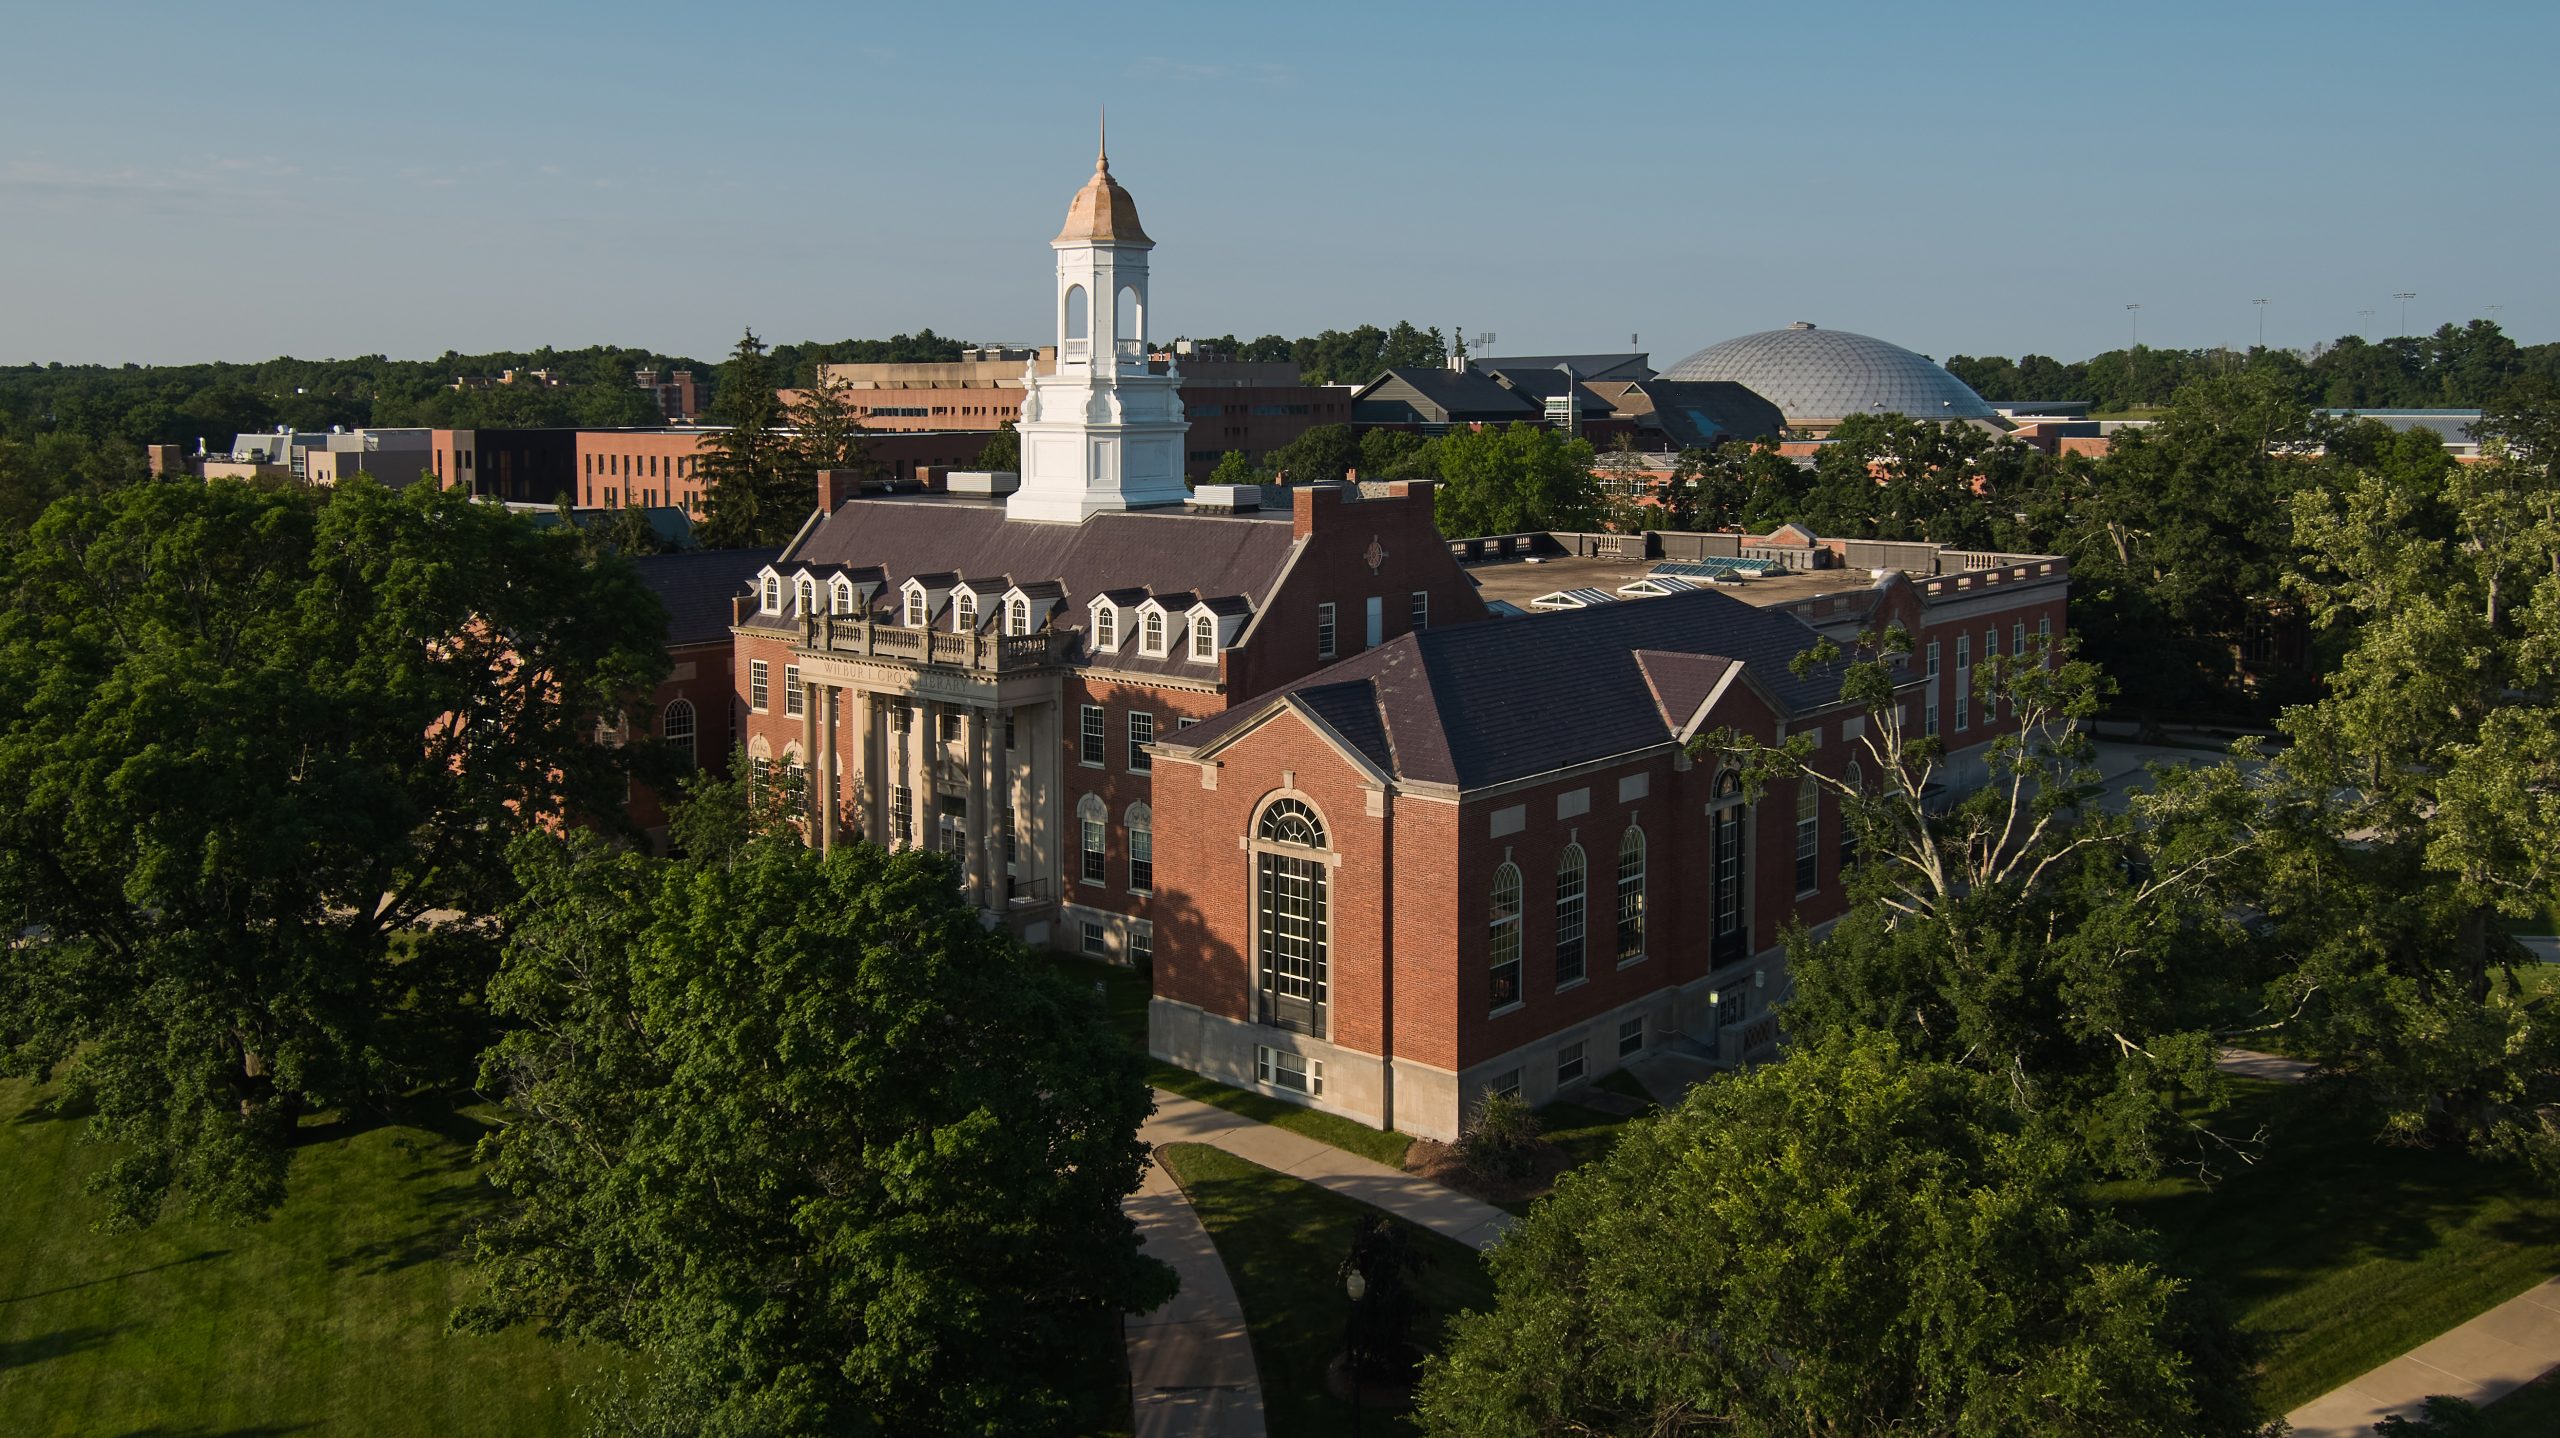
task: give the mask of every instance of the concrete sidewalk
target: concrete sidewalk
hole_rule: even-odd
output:
[[[2560,1365],[2560,1278],[2551,1279],[2286,1415],[2296,1438],[2370,1438],[2373,1425],[2389,1414],[2416,1416],[2425,1397],[2443,1394],[2486,1405]]]
[[[1124,1211],[1137,1225],[1144,1252],[1173,1266],[1180,1282],[1178,1294],[1155,1312],[1127,1319],[1125,1332],[1133,1399],[1134,1438],[1263,1438],[1266,1428],[1257,1367],[1238,1297],[1210,1238],[1177,1184],[1159,1165],[1150,1163],[1140,1188],[1123,1202]]]
[[[1159,1089],[1154,1091],[1157,1115],[1139,1131],[1148,1144],[1201,1143],[1371,1205],[1478,1250],[1488,1247],[1515,1221],[1509,1213],[1437,1183],[1397,1170],[1301,1135],[1241,1117],[1218,1108]]]

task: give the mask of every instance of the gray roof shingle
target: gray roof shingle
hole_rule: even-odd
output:
[[[635,557],[633,562],[644,584],[657,596],[669,615],[667,644],[672,647],[727,639],[732,619],[731,599],[749,591],[753,576],[779,555],[776,549],[693,550]]]

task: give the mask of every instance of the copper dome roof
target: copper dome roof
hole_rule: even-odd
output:
[[[1094,174],[1072,199],[1063,229],[1052,241],[1053,245],[1088,244],[1110,244],[1151,249],[1152,241],[1142,229],[1133,197],[1109,172],[1107,151],[1098,153]]]

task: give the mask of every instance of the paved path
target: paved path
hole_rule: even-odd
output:
[[[2262,1052],[2238,1048],[2224,1048],[2217,1056],[2216,1068],[2235,1075],[2286,1083],[2301,1082],[2312,1073],[2312,1065],[2304,1061]]]
[[[1124,1210],[1137,1225],[1144,1251],[1175,1268],[1180,1285],[1177,1295],[1153,1313],[1128,1319],[1125,1330],[1132,1387],[1134,1438],[1262,1438],[1266,1430],[1257,1368],[1238,1297],[1210,1238],[1179,1187],[1161,1167],[1151,1162],[1139,1190],[1124,1200]]]
[[[2425,1397],[2442,1393],[2486,1405],[2560,1365],[2560,1278],[2553,1278],[2287,1415],[2295,1438],[2370,1438],[2373,1424],[2389,1414],[2416,1415]]]
[[[1358,1156],[1319,1141],[1236,1115],[1222,1109],[1158,1089],[1156,1116],[1140,1130],[1140,1137],[1151,1144],[1199,1142],[1371,1205],[1480,1251],[1493,1243],[1515,1221],[1509,1213],[1437,1183]]]

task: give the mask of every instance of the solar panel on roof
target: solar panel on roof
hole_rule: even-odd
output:
[[[1659,563],[1650,571],[1651,575],[1696,579],[1760,578],[1772,567],[1768,561],[1725,557],[1711,557],[1695,561]]]

